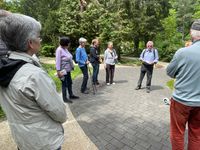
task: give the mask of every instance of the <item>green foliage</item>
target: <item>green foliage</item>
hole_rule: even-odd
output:
[[[55,57],[55,47],[50,45],[44,45],[41,50],[40,53],[42,56],[49,57]]]
[[[120,62],[119,60],[120,64],[125,65],[132,66],[136,65],[137,66],[141,66],[141,61],[138,59],[131,59],[125,58],[121,58]]]
[[[61,90],[61,82],[59,78],[55,75],[56,73],[55,64],[42,64],[43,67],[47,72],[51,78],[52,78],[56,85],[57,91],[60,92]],[[71,72],[72,79],[74,80],[77,76],[81,74],[81,71],[78,66],[75,66],[74,71]]]
[[[172,90],[174,89],[174,79],[171,80],[167,82],[167,86]]]
[[[184,41],[190,38],[188,33],[191,24],[194,19],[200,18],[200,0],[148,0],[126,0],[122,1],[118,0],[87,0],[87,4],[82,10],[80,6],[80,1],[64,0],[31,0],[33,1],[25,0],[14,0],[10,1],[0,0],[0,7],[5,8],[13,12],[19,12],[33,17],[40,21],[43,28],[41,34],[42,34],[43,42],[56,47],[58,46],[58,37],[63,36],[69,36],[71,40],[71,46],[74,51],[78,44],[78,39],[81,37],[85,37],[88,41],[88,48],[93,38],[99,38],[101,42],[101,49],[105,49],[108,41],[113,41],[115,48],[120,58],[120,53],[128,53],[133,52],[133,56],[138,56],[148,40],[153,40],[159,51],[161,60],[170,61],[176,50],[183,46]],[[48,56],[53,54],[47,54]]]
[[[5,115],[0,105],[0,118],[5,117]]]
[[[164,30],[157,35],[155,40],[155,44],[159,52],[159,56],[162,61],[167,61],[167,62],[171,60],[174,54],[179,48],[183,46],[183,44],[181,38],[181,33],[176,30],[177,26],[176,19],[176,11],[173,9],[171,9],[168,17],[162,20],[162,25],[164,29]]]

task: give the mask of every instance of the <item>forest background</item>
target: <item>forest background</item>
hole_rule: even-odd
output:
[[[160,58],[163,61],[170,61],[176,51],[183,46],[186,41],[190,40],[189,30],[191,25],[194,20],[200,18],[200,0],[85,0],[10,0],[0,0],[0,8],[19,13],[25,14],[33,17],[41,22],[42,28],[41,36],[43,40],[40,55],[49,56],[54,56],[55,50],[58,45],[58,40],[60,36],[69,36],[72,42],[71,47],[73,53],[78,45],[78,40],[80,37],[84,37],[88,40],[87,51],[92,39],[99,38],[101,43],[101,54],[105,49],[108,41],[114,41],[114,46],[119,56],[124,55],[138,57],[148,40],[153,40],[156,48],[158,49]]]

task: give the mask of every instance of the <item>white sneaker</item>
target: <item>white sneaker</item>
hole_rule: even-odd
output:
[[[109,83],[105,83],[109,86],[111,84]]]
[[[115,82],[111,83],[114,85],[115,85]]]

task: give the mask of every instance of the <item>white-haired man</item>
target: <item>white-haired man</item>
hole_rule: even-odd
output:
[[[157,49],[154,49],[153,47],[153,43],[152,41],[148,41],[146,45],[146,49],[143,50],[140,56],[140,60],[142,61],[141,72],[140,71],[140,76],[137,86],[135,90],[137,90],[141,89],[142,81],[146,73],[147,73],[146,91],[148,93],[150,92],[151,80],[152,78],[154,63],[155,65],[158,61],[159,57],[158,58],[158,53]]]
[[[188,150],[200,150],[200,87],[199,89],[200,81],[200,24],[200,18],[192,24],[190,32],[193,43],[190,46],[179,49],[175,54],[172,60],[167,68],[167,74],[171,77],[176,79],[175,83],[174,90],[171,100],[170,109],[170,137],[172,146],[172,150],[184,150],[184,135],[186,127],[186,124],[188,124]]]
[[[86,39],[81,37],[79,40],[79,46],[76,50],[76,62],[78,63],[79,67],[81,70],[83,74],[83,79],[81,87],[81,93],[86,94],[90,93],[89,92],[87,87],[88,77],[88,66],[87,66],[90,62],[88,61],[88,57],[86,52],[85,47],[87,41]]]

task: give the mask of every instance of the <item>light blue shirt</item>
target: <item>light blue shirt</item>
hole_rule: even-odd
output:
[[[177,51],[174,56],[167,68],[167,74],[171,77],[176,79],[174,87],[175,89],[173,93],[173,99],[187,106],[193,106],[200,107],[200,41],[196,41],[198,42],[194,42],[191,46],[182,48]]]
[[[159,58],[158,56],[158,52],[157,49],[149,49],[151,50],[147,49],[144,49],[141,54],[140,56],[140,60],[144,61],[148,63],[155,62],[153,63],[157,63]]]
[[[76,50],[76,60],[78,63],[79,67],[82,67],[86,65],[86,60],[87,62],[88,58],[86,51],[84,47],[82,48],[83,47],[78,47]]]

